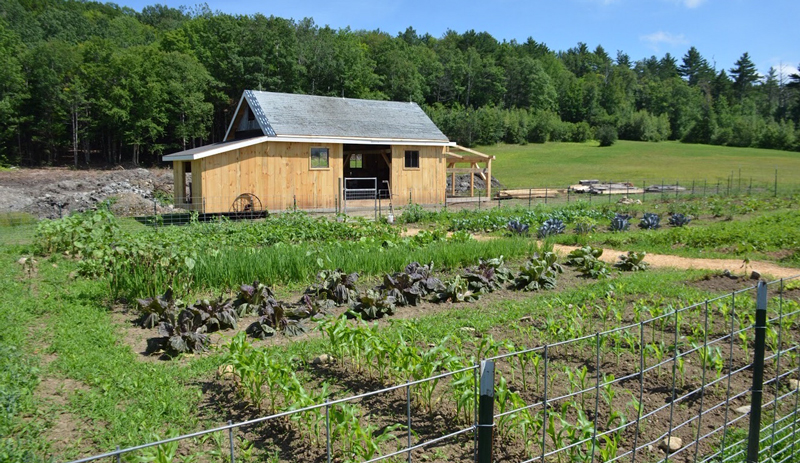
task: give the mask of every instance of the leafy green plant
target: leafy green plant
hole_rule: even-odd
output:
[[[324,270],[318,273],[317,278],[317,283],[306,291],[308,294],[312,294],[319,298],[323,298],[332,300],[337,304],[347,304],[356,300],[358,295],[356,284],[359,277],[359,273],[352,273],[348,274],[339,269],[334,270]]]
[[[629,221],[631,217],[625,214],[616,214],[612,220],[610,227],[612,231],[626,231],[630,228],[630,223]]]
[[[602,248],[596,248],[588,245],[574,250],[569,253],[565,262],[565,265],[573,266],[583,275],[590,278],[599,278],[608,276],[609,272],[608,265],[599,259],[603,252]]]
[[[193,320],[192,324],[204,332],[213,332],[226,329],[235,329],[237,325],[237,314],[232,301],[233,300],[220,298],[214,301],[200,300],[183,310],[178,319],[191,316]]]
[[[618,262],[614,264],[614,267],[624,271],[645,271],[649,266],[649,264],[643,260],[646,256],[646,252],[629,251],[627,254],[620,255]]]
[[[450,280],[446,282],[442,291],[437,294],[435,299],[439,302],[444,302],[448,301],[453,302],[472,302],[477,300],[480,298],[480,294],[470,289],[470,283],[466,279],[462,279],[458,274]]]
[[[159,350],[163,350],[171,354],[192,353],[198,353],[207,352],[210,345],[210,339],[205,333],[198,331],[200,328],[193,325],[191,320],[179,320],[177,324],[173,324],[166,322],[161,322],[158,327],[158,332],[161,337],[148,339],[148,352],[155,352]]]
[[[682,227],[686,225],[691,221],[691,217],[685,215],[681,213],[675,213],[670,216],[668,221],[670,226],[677,227]]]
[[[181,301],[175,298],[172,290],[170,287],[164,294],[153,298],[137,299],[137,304],[142,315],[140,321],[141,325],[146,328],[155,328],[161,322],[167,322],[174,323],[180,311],[185,304]]]
[[[526,223],[523,223],[518,220],[511,220],[506,224],[506,229],[513,235],[523,235],[528,233],[530,225]]]
[[[424,218],[426,214],[423,207],[418,204],[408,204],[404,209],[398,219],[400,223],[415,223],[420,222]]]
[[[365,320],[370,320],[379,319],[388,316],[394,315],[396,306],[394,297],[388,295],[378,290],[374,290],[370,289],[360,296],[357,302],[353,306],[347,314],[358,315]]]
[[[592,233],[596,231],[597,223],[594,219],[587,217],[582,217],[576,221],[574,229],[576,234],[582,235],[586,235]]]
[[[514,288],[526,291],[536,291],[544,289],[551,289],[555,288],[557,275],[563,272],[563,268],[557,262],[558,258],[556,254],[552,252],[545,252],[540,256],[536,254],[528,261],[522,267],[519,274],[515,277],[514,284]]]
[[[660,216],[654,213],[648,213],[644,213],[642,219],[640,220],[639,227],[643,229],[653,230],[660,228]]]
[[[539,238],[544,238],[564,233],[566,227],[563,221],[557,218],[547,218],[542,224],[539,228],[537,232]]]
[[[430,294],[441,292],[443,289],[443,284],[439,279],[432,276],[433,266],[433,261],[427,265],[422,265],[416,262],[413,262],[406,267],[405,272],[399,272],[389,275],[385,275],[382,288],[387,292],[387,295],[393,297],[397,306],[413,305],[417,305],[422,298]]]
[[[236,308],[237,314],[241,317],[248,315],[258,315],[263,311],[262,307],[267,306],[272,306],[277,302],[274,297],[273,293],[269,287],[256,281],[251,285],[241,285],[239,294],[234,304]]]
[[[503,256],[497,258],[485,260],[481,259],[478,266],[472,267],[466,269],[463,277],[468,283],[469,289],[475,293],[486,293],[495,291],[501,289],[503,284],[507,283],[513,280],[513,272],[505,266]]]

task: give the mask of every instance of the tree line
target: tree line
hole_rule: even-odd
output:
[[[635,60],[620,50],[613,57],[599,45],[592,50],[583,42],[565,51],[555,51],[529,37],[525,42],[499,41],[486,32],[450,30],[438,38],[409,29],[395,35],[378,30],[335,29],[315,24],[311,18],[295,20],[257,14],[244,16],[213,12],[205,5],[189,9],[152,5],[139,12],[110,3],[69,0],[0,0],[0,164],[39,164],[154,163],[161,154],[220,141],[244,89],[418,102],[450,139],[464,145],[587,140],[609,132],[621,139],[649,141],[680,140],[685,142],[795,150],[800,148],[800,72],[785,76],[772,69],[762,77],[746,51],[729,69],[717,69],[693,46],[680,58],[668,54]]]

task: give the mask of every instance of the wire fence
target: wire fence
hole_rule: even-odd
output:
[[[72,463],[142,457],[139,452],[217,433],[227,433],[226,462],[241,460],[244,452],[235,436],[257,425],[276,425],[258,429],[258,433],[285,432],[293,421],[299,435],[315,436],[306,440],[307,449],[290,454],[289,460],[328,461],[420,461],[431,448],[443,451],[446,459],[487,461],[548,462],[678,461],[682,462],[797,461],[800,448],[798,405],[800,310],[794,288],[798,276],[746,288],[680,308],[656,303],[636,302],[631,307],[610,303],[593,307],[554,306],[553,313],[518,329],[539,345],[525,349],[482,341],[477,360],[454,369],[444,369],[440,347],[418,354],[422,364],[434,373],[424,377],[412,374],[387,387],[333,400],[328,397],[315,403],[287,400],[283,412],[83,458]],[[364,344],[351,346],[354,366],[362,365],[361,375],[381,366],[359,350],[375,341],[363,338]],[[355,423],[343,420],[348,405],[357,402],[390,409],[375,414],[355,416]],[[431,426],[433,403],[447,418],[438,426]],[[379,426],[390,440],[376,441]],[[366,451],[351,451],[354,440]],[[455,399],[455,410],[445,402]],[[596,311],[594,319],[587,311]]]

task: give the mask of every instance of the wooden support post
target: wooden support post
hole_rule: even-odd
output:
[[[486,188],[487,198],[491,198],[491,183],[492,175],[491,164],[492,162],[490,158],[488,161],[487,159],[487,171]]]
[[[451,196],[455,196],[456,188],[456,176],[455,172],[451,172]]]
[[[470,197],[474,197],[474,172],[470,172]],[[471,163],[471,167],[473,168],[477,168],[477,164],[475,163]]]

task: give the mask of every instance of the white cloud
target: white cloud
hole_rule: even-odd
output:
[[[676,46],[681,45],[685,45],[689,43],[689,41],[684,34],[680,34],[676,35],[668,32],[660,31],[645,35],[640,36],[640,40],[649,43],[654,50],[658,52],[660,45]]]
[[[700,6],[707,1],[705,0],[669,0],[670,2],[685,6],[687,8],[692,9],[696,8]]]

